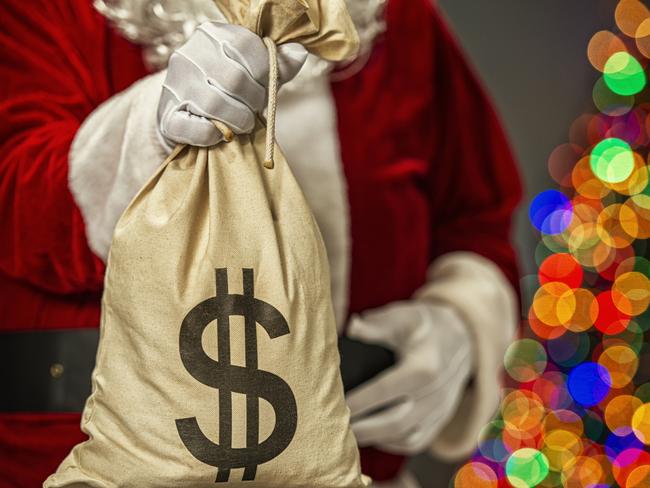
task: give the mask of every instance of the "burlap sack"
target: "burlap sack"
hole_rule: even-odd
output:
[[[102,308],[100,345],[93,377],[93,390],[82,416],[82,428],[90,439],[75,447],[44,487],[212,487],[226,482],[249,487],[365,487],[369,483],[361,474],[356,443],[349,427],[349,416],[341,384],[327,257],[318,227],[284,157],[276,150],[274,169],[263,167],[266,130],[260,123],[255,133],[208,149],[178,147],[131,203],[117,224],[109,257]],[[302,41],[308,49],[332,60],[350,56],[356,47],[356,36],[342,0],[261,0],[249,2],[225,2],[221,6],[229,18],[279,42]]]

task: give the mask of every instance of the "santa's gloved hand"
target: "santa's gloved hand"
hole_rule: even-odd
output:
[[[350,337],[361,341],[383,345],[395,351],[397,360],[395,365],[348,393],[347,402],[351,410],[351,425],[360,446],[375,446],[389,452],[408,455],[418,453],[431,445],[436,436],[453,416],[461,399],[472,370],[473,343],[469,331],[453,308],[445,304],[412,300],[394,303],[351,317],[347,332]]]
[[[269,70],[269,58],[267,49],[262,39],[247,29],[236,25],[214,22],[206,22],[198,27],[185,44],[171,55],[158,107],[158,125],[163,141],[171,148],[176,143],[185,143],[195,146],[210,146],[222,141],[223,135],[210,120],[222,121],[237,134],[244,134],[253,131],[257,114],[261,114],[266,105]],[[288,81],[296,75],[306,60],[307,52],[299,43],[286,43],[278,46],[279,83]]]

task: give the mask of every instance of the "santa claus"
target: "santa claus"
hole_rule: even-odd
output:
[[[280,47],[283,76],[288,79],[302,66],[297,76],[280,89],[276,136],[305,194],[324,237],[331,268],[332,293],[338,324],[351,338],[392,348],[397,358],[395,365],[348,393],[353,429],[361,447],[363,471],[379,486],[417,486],[403,466],[406,457],[428,449],[442,459],[458,459],[472,452],[480,429],[494,413],[499,399],[499,362],[516,329],[516,262],[509,240],[512,213],[521,196],[517,171],[496,114],[431,0],[347,0],[362,43],[359,57],[344,67],[330,65],[293,46]],[[243,28],[227,25],[212,0],[4,0],[0,5],[4,27],[0,33],[0,232],[0,345],[2,394],[13,392],[0,406],[0,487],[38,487],[74,445],[82,440],[78,412],[65,412],[65,394],[73,395],[79,357],[94,358],[93,347],[78,339],[98,326],[105,260],[116,221],[133,196],[177,142],[209,147],[223,138],[210,119],[219,120],[245,134],[264,107],[268,60],[261,40]]]

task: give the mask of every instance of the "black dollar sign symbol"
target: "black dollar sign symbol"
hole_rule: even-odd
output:
[[[216,296],[201,302],[188,313],[182,323],[180,333],[180,353],[183,364],[190,374],[201,383],[219,390],[219,444],[214,443],[203,434],[195,417],[176,419],[177,429],[183,443],[193,456],[204,463],[218,468],[216,482],[227,482],[232,468],[244,468],[243,480],[254,480],[258,466],[278,456],[289,444],[294,436],[297,424],[297,409],[294,395],[286,382],[274,374],[257,368],[257,346],[256,323],[260,324],[273,339],[290,333],[288,324],[279,311],[269,304],[254,297],[252,269],[243,269],[243,295],[228,294],[227,268],[216,269]],[[232,391],[246,395],[246,448],[232,448]],[[245,323],[245,367],[230,365],[230,327],[229,318],[233,315],[243,316]],[[275,425],[270,437],[259,443],[259,398],[265,398],[273,408],[275,415]],[[203,349],[201,340],[204,329],[216,318],[218,331],[218,361],[212,360]]]

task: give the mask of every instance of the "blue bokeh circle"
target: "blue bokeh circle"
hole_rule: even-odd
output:
[[[538,194],[533,200],[529,208],[529,217],[533,226],[543,233],[553,235],[563,232],[570,224],[573,214],[571,200],[558,190],[548,190]]]
[[[576,403],[585,406],[593,406],[599,403],[606,397],[610,390],[612,382],[611,377],[607,369],[598,363],[590,362],[586,362],[572,369],[568,376],[567,385],[569,393]]]

